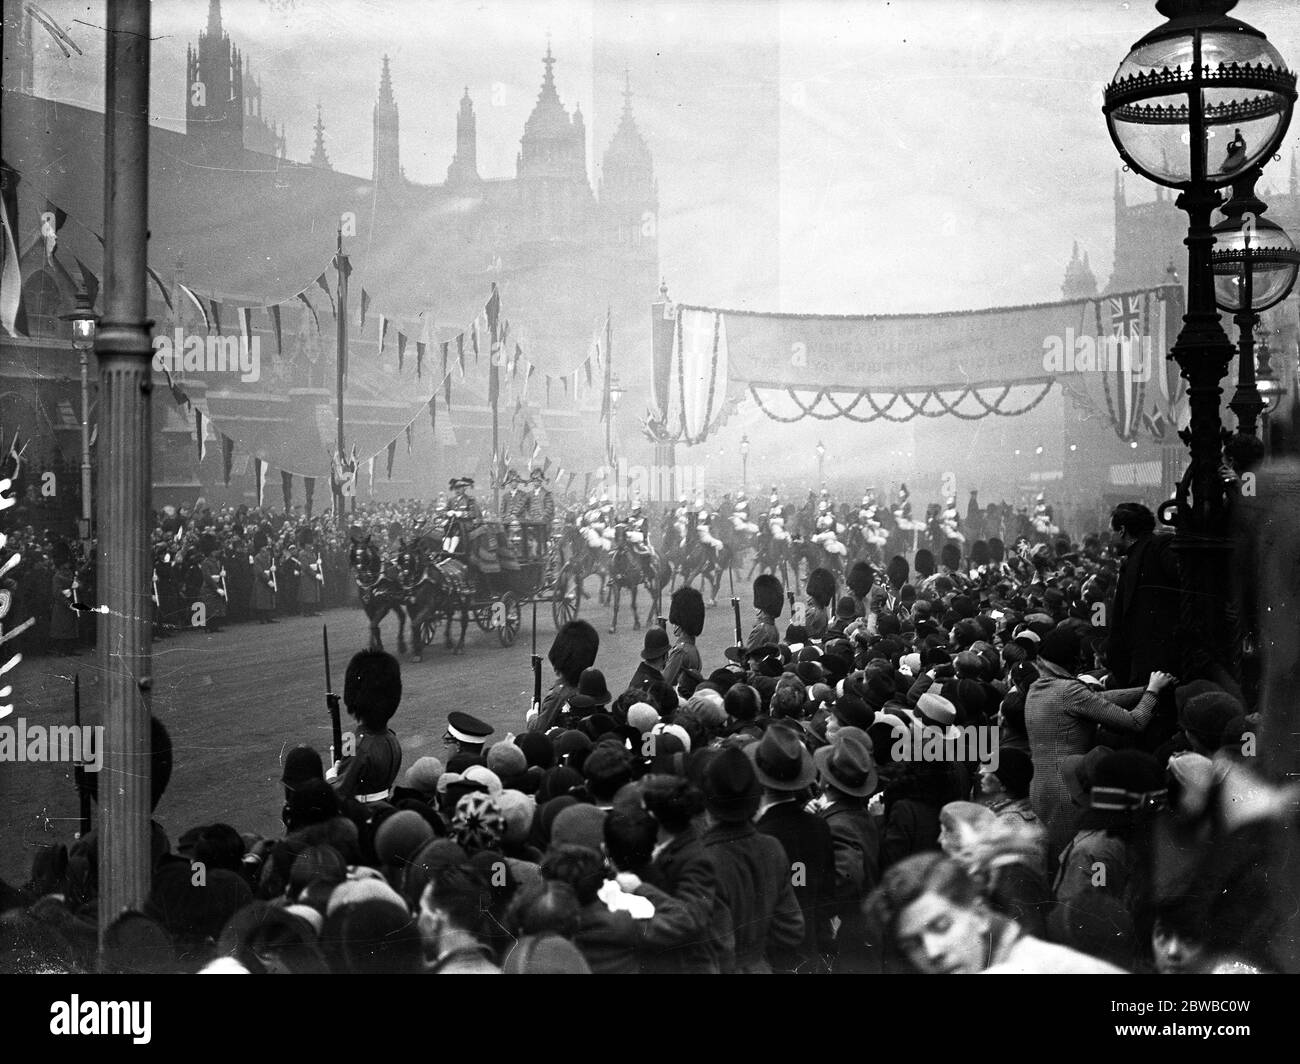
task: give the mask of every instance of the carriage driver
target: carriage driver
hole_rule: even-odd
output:
[[[468,477],[457,477],[449,480],[449,491],[451,495],[447,503],[446,514],[449,523],[456,518],[461,520],[467,543],[457,543],[453,540],[444,548],[450,553],[469,553],[469,540],[473,538],[475,531],[483,527],[483,515],[478,503],[467,491],[475,485],[473,479]]]

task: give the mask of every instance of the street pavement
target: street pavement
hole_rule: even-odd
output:
[[[174,842],[189,827],[224,821],[244,833],[279,834],[282,793],[279,782],[283,754],[298,743],[310,743],[327,758],[331,729],[324,699],[322,624],[328,624],[334,690],[339,693],[348,657],[366,645],[368,632],[365,614],[358,606],[327,611],[321,618],[289,617],[270,625],[241,624],[212,635],[190,630],[154,642],[151,709],[168,728],[174,747],[174,774],[155,815]],[[402,655],[403,701],[392,724],[403,746],[403,770],[423,755],[447,756],[442,740],[448,711],[465,710],[494,725],[497,737],[522,730],[531,695],[532,608],[524,604],[521,629],[513,646],[501,647],[495,632],[481,632],[471,620],[463,655],[455,656],[438,642],[424,651],[422,663]],[[41,844],[74,841],[78,808],[71,764],[0,762],[0,878],[14,885],[27,881],[33,852]],[[73,676],[81,674],[83,724],[100,722],[100,658],[93,648],[77,656],[28,658],[4,678],[13,685],[14,712],[0,724],[65,725],[73,722]],[[642,642],[624,602],[617,635],[607,633],[612,611],[585,597],[580,616],[594,624],[602,637],[597,665],[605,669],[609,687],[617,696],[633,674]],[[709,611],[700,647],[707,670],[723,663],[722,649],[734,641],[734,619],[725,591]],[[545,657],[555,633],[549,602],[536,610],[538,652],[543,658],[544,691],[554,677]],[[381,626],[385,649],[396,651],[396,624],[391,616]],[[747,598],[741,611],[746,633],[753,618]]]

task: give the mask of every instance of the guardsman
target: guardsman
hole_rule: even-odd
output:
[[[201,580],[200,599],[204,608],[205,628],[208,633],[218,632],[228,612],[229,598],[226,580],[227,575],[216,536],[210,533],[205,533],[199,537],[198,547],[201,557],[199,568]]]
[[[722,542],[713,534],[711,525],[718,517],[717,513],[712,511],[702,499],[697,502],[698,514],[696,526],[696,531],[699,541],[716,552],[721,550],[723,546]]]
[[[277,587],[274,557],[270,548],[270,538],[264,525],[255,532],[253,543],[253,554],[250,558],[253,579],[250,601],[251,610],[259,623],[275,623],[275,619],[272,615],[276,607]]]
[[[55,568],[52,578],[52,600],[49,636],[53,653],[60,656],[77,654],[76,645],[78,634],[77,592],[79,587],[71,550],[66,541],[60,540],[53,545],[52,558]]]
[[[731,516],[731,521],[733,528],[737,533],[754,535],[759,531],[758,525],[751,520],[749,509],[749,501],[742,490],[736,497]]]
[[[647,577],[652,575],[655,555],[650,540],[649,518],[644,513],[641,499],[635,498],[625,522],[627,542],[633,554]]]
[[[319,616],[324,582],[323,564],[314,542],[314,531],[309,527],[301,527],[297,535],[297,547],[293,556],[298,568],[298,604],[302,613],[313,616]]]

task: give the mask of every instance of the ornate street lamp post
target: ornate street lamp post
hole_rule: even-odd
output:
[[[826,449],[823,443],[819,441],[816,446],[816,450],[818,458],[819,480],[819,487],[825,487],[824,466],[824,461]]]
[[[89,422],[89,355],[94,348],[97,320],[89,295],[82,287],[77,290],[74,312],[61,316],[73,324],[73,347],[79,354],[81,397],[81,514],[77,536],[81,543],[83,560],[88,560],[93,523]]]
[[[1181,434],[1190,451],[1190,464],[1173,498],[1159,509],[1162,520],[1175,526],[1184,591],[1180,639],[1186,679],[1204,673],[1216,657],[1225,662],[1225,652],[1212,653],[1210,648],[1225,646],[1228,560],[1229,483],[1222,468],[1221,383],[1234,352],[1217,314],[1211,254],[1215,239],[1210,217],[1221,201],[1217,191],[1273,156],[1287,131],[1296,95],[1294,75],[1261,31],[1227,15],[1237,0],[1159,0],[1155,8],[1169,20],[1143,37],[1123,61],[1105,92],[1103,110],[1113,142],[1130,169],[1161,185],[1182,190],[1175,204],[1189,215],[1187,312],[1172,354],[1189,386],[1190,427]]]
[[[1233,197],[1221,208],[1225,219],[1215,226],[1216,245],[1212,255],[1218,309],[1232,313],[1238,330],[1238,385],[1229,405],[1237,417],[1239,457],[1246,469],[1262,458],[1263,448],[1257,433],[1257,423],[1265,405],[1256,381],[1254,332],[1262,312],[1279,304],[1292,291],[1300,265],[1300,256],[1287,232],[1262,214],[1267,208],[1255,193],[1255,185],[1262,171],[1256,166],[1233,185]]]
[[[747,493],[748,481],[747,467],[750,444],[747,434],[744,434],[740,443],[740,451],[742,459],[742,491]]]

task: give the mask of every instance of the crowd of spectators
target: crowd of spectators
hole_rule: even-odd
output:
[[[1249,751],[1266,709],[1226,674],[1180,678],[1167,634],[1150,630],[1176,594],[1149,510],[1118,507],[1108,536],[1024,551],[1016,563],[976,549],[933,567],[896,558],[881,572],[859,561],[821,609],[782,626],[786,590],[769,574],[753,581],[754,626],[747,641],[705,665],[695,645],[709,616],[697,591],[679,588],[670,598],[670,640],[653,628],[633,661],[602,655],[599,634],[583,619],[564,625],[547,654],[555,679],[544,699],[506,731],[474,719],[472,704],[447,705],[447,754],[401,764],[401,666],[384,652],[361,652],[348,665],[343,696],[356,743],[338,763],[285,735],[281,834],[258,838],[221,821],[188,826],[175,837],[154,822],[154,882],[145,907],[115,919],[96,955],[97,833],[42,851],[25,886],[0,886],[0,963],[29,970],[480,973],[1095,973],[1277,970],[1276,934],[1288,900],[1265,873],[1269,832],[1296,812],[1284,794],[1254,776]],[[171,778],[170,740],[153,722],[154,804]],[[183,539],[209,518],[174,515]],[[218,528],[234,528],[239,515],[212,515]],[[413,514],[373,513],[373,524]]]

